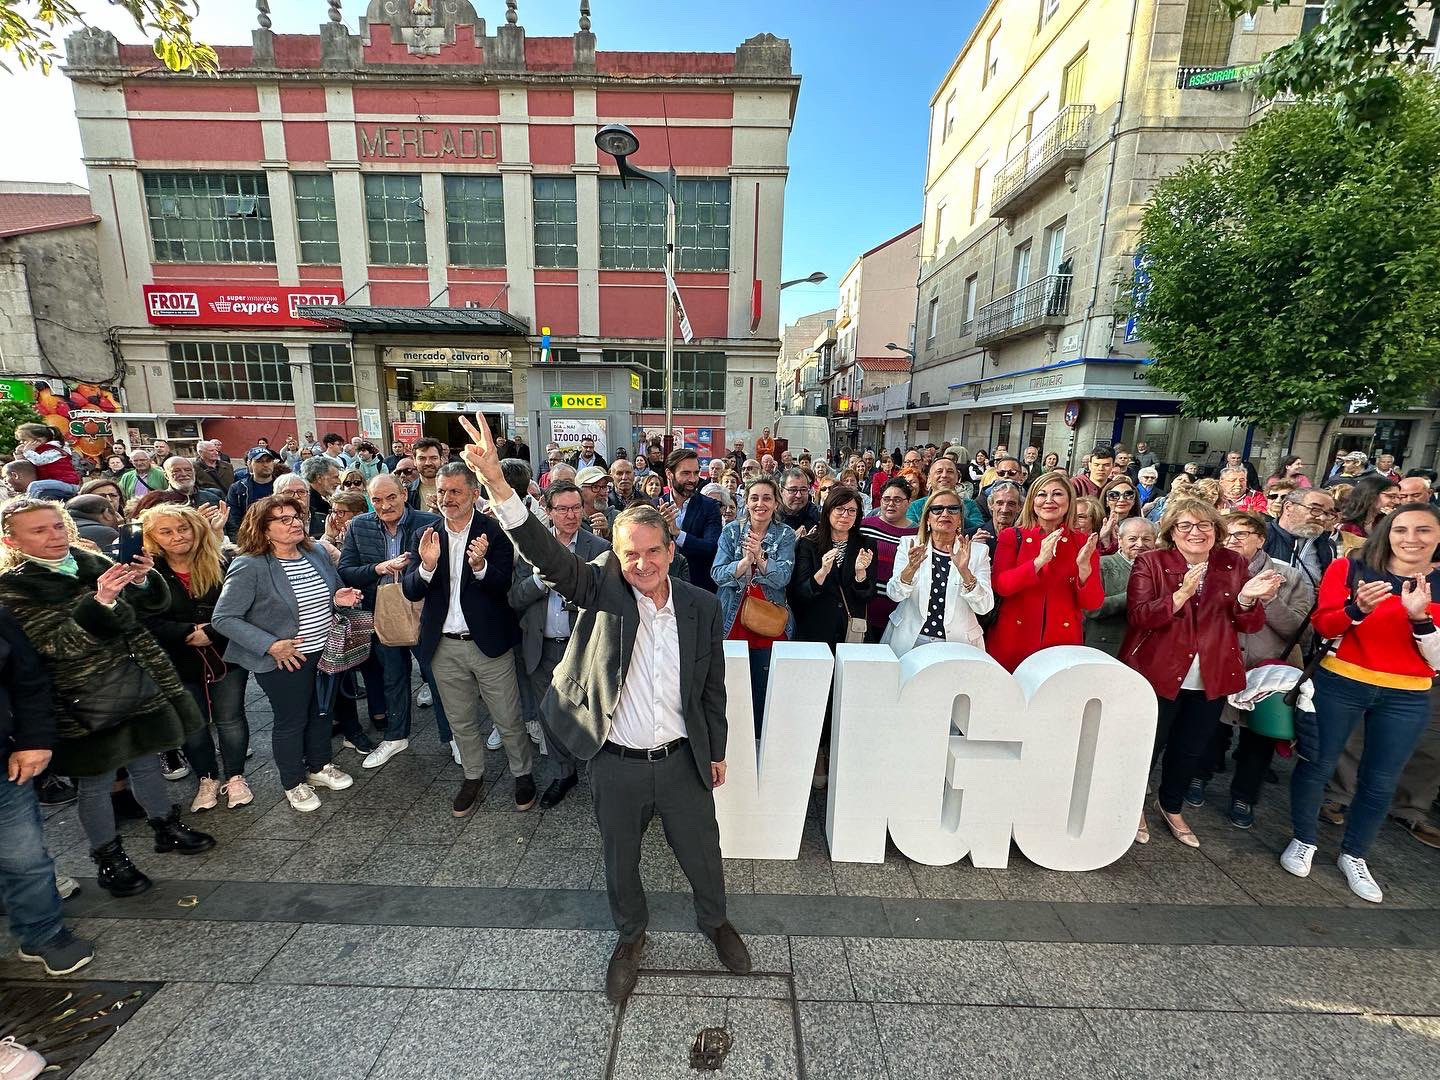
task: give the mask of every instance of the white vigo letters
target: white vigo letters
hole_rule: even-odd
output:
[[[1083,647],[1049,648],[1025,661],[1013,677],[983,652],[968,645],[931,644],[897,658],[886,645],[840,645],[835,668],[827,831],[832,859],[861,862],[883,862],[887,831],[903,854],[919,862],[942,866],[969,855],[977,867],[1005,867],[1012,837],[1031,861],[1055,870],[1088,870],[1107,865],[1128,851],[1143,802],[1156,721],[1156,699],[1146,680],[1108,655]],[[822,645],[781,643],[775,646],[758,782],[752,746],[739,732],[753,732],[747,663],[742,645],[726,643],[730,779],[716,796],[724,855],[734,858],[797,858],[822,715],[830,657]]]

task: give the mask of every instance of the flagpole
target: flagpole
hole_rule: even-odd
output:
[[[675,303],[677,287],[674,279],[675,265],[675,234],[676,224],[674,192],[666,190],[666,300],[664,354],[665,427],[662,442],[665,457],[667,461],[674,448],[673,402],[674,338]]]

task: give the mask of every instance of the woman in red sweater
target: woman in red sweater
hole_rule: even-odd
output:
[[[1440,614],[1440,571],[1435,560],[1440,540],[1440,511],[1428,504],[1405,504],[1380,520],[1365,547],[1354,558],[1333,560],[1323,576],[1312,625],[1323,638],[1340,638],[1332,653],[1322,660],[1313,677],[1315,713],[1296,712],[1298,759],[1290,784],[1293,838],[1281,857],[1281,867],[1298,876],[1308,876],[1317,841],[1316,822],[1325,786],[1356,723],[1364,722],[1364,746],[1337,864],[1353,893],[1377,903],[1384,897],[1369,871],[1365,857],[1384,821],[1400,775],[1427,726],[1434,674],[1440,669],[1440,638],[1434,622]]]
[[[1263,603],[1274,597],[1284,579],[1273,569],[1250,576],[1247,560],[1216,543],[1224,528],[1218,511],[1205,500],[1173,499],[1160,520],[1158,549],[1142,553],[1134,563],[1126,595],[1129,627],[1119,657],[1147,679],[1159,699],[1155,750],[1164,751],[1157,805],[1170,831],[1183,845],[1199,847],[1199,841],[1182,816],[1184,795],[1191,777],[1203,771],[1207,751],[1228,695],[1244,689],[1246,676],[1238,635],[1257,632],[1266,624]],[[1136,839],[1149,838],[1142,827]]]
[[[1070,479],[1055,473],[1038,481],[1028,490],[1017,527],[1000,531],[995,544],[993,587],[998,603],[996,622],[987,635],[986,651],[1012,673],[1024,659],[1046,646],[1083,644],[1083,612],[1099,609],[1105,597],[1099,569],[1098,535],[1077,532],[1074,521],[1076,498]]]

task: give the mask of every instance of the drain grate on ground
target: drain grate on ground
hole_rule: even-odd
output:
[[[36,982],[0,979],[0,1038],[9,1036],[45,1057],[51,1068],[44,1073],[46,1080],[62,1080],[70,1075],[165,984],[158,982],[118,982],[94,981]]]

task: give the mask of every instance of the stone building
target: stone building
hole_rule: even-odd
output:
[[[914,369],[906,411],[909,442],[957,440],[970,447],[1037,446],[1073,466],[1097,442],[1145,440],[1167,463],[1216,462],[1231,448],[1259,457],[1259,437],[1240,423],[1195,421],[1178,415],[1181,403],[1146,380],[1147,345],[1126,318],[1124,286],[1137,264],[1136,237],[1142,211],[1156,183],[1193,155],[1224,149],[1267,108],[1233,68],[1255,61],[1322,17],[1323,3],[1298,3],[1231,21],[1212,0],[992,0],[931,99]],[[1431,409],[1350,418],[1322,437],[1321,424],[1299,423],[1286,441],[1310,463],[1338,445],[1387,446],[1409,461],[1430,461],[1435,413]]]
[[[728,432],[747,433],[768,421],[779,335],[778,292],[788,139],[799,88],[787,42],[763,33],[724,53],[598,50],[586,1],[571,37],[527,37],[512,0],[492,31],[468,0],[433,4],[372,0],[352,30],[332,0],[316,34],[275,34],[263,1],[250,45],[219,45],[219,73],[197,76],[159,71],[148,46],[126,46],[92,29],[69,37],[67,62],[99,224],[104,293],[128,371],[126,390],[132,408],[188,417],[236,447],[298,430],[389,438],[397,421],[453,441],[460,436],[455,414],[483,405],[537,445],[546,441],[530,373],[541,358],[573,368],[578,390],[590,364],[630,365],[643,385],[633,430],[609,436],[616,446],[663,422],[665,197],[658,185],[621,181],[614,161],[594,145],[600,125],[628,123],[641,141],[633,165],[676,172],[678,280],[694,340],[675,342],[675,425],[722,448]]]
[[[776,411],[781,414],[800,415],[818,415],[823,399],[823,389],[819,377],[819,358],[815,346],[817,338],[824,336],[828,327],[833,337],[834,310],[827,309],[799,317],[784,329],[777,359],[777,394]]]

